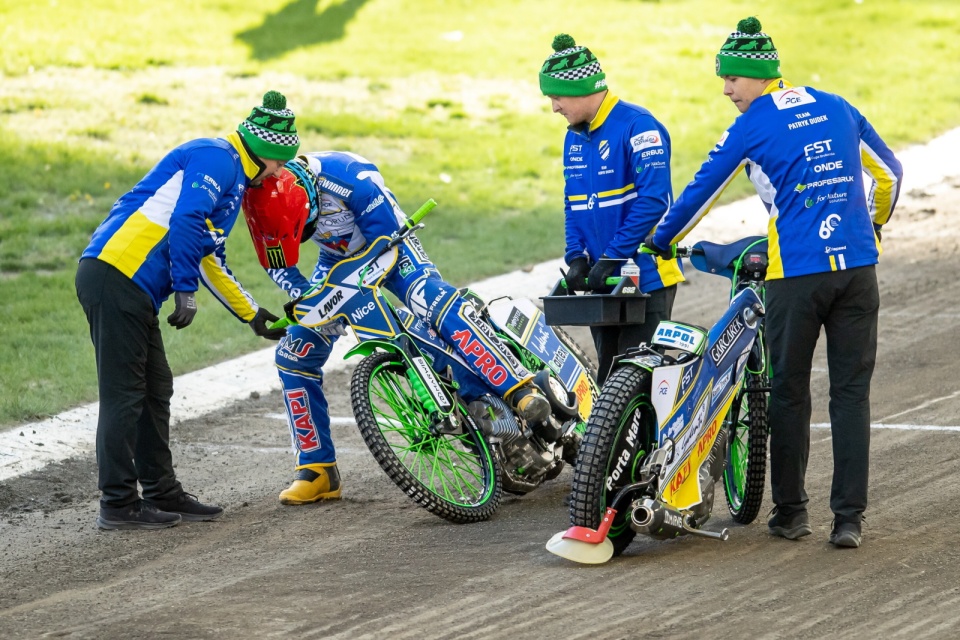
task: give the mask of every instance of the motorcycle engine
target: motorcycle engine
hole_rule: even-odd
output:
[[[468,404],[467,408],[471,416],[481,428],[500,460],[503,471],[503,489],[509,493],[520,494],[528,493],[546,480],[556,476],[562,469],[564,463],[557,454],[555,445],[545,443],[528,429],[522,428],[508,405],[500,398],[490,395],[486,395]]]

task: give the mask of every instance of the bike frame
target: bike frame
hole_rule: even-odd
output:
[[[726,452],[718,449],[718,441],[733,410],[733,420],[737,420],[734,402],[743,394],[747,373],[767,372],[768,361],[762,332],[765,256],[760,250],[748,251],[767,239],[753,236],[727,246],[704,242],[678,250],[677,254],[689,258],[698,270],[727,277],[732,281],[731,300],[722,317],[708,330],[694,325],[670,321],[660,322],[650,345],[642,345],[614,361],[613,368],[634,366],[645,371],[645,389],[636,396],[650,401],[627,405],[620,424],[626,427],[621,455],[612,453],[604,482],[608,491],[617,486],[617,493],[607,505],[598,530],[576,525],[552,537],[546,549],[565,558],[586,563],[605,563],[615,551],[607,536],[619,511],[630,505],[633,530],[661,538],[684,534],[694,534],[725,540],[728,535],[726,529],[719,533],[699,530],[712,510],[713,488],[705,493],[702,481],[714,486],[722,473]],[[641,443],[639,430],[651,413],[655,419],[655,442]],[[636,478],[631,484],[622,485],[622,477]],[[757,264],[743,264],[744,259],[757,260]]]
[[[652,352],[623,358],[616,366],[631,365],[650,371],[650,397],[657,419],[657,444],[659,448],[669,445],[673,453],[665,462],[657,480],[657,499],[676,510],[690,509],[703,500],[700,469],[706,461],[720,432],[722,424],[743,383],[748,359],[758,332],[763,305],[753,288],[746,288],[735,296],[724,314],[708,332],[697,326],[671,321],[660,322],[652,342]],[[657,346],[680,353],[676,358],[666,358],[655,350]]]

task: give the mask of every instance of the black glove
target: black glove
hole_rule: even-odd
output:
[[[285,303],[283,307],[286,318],[292,322],[296,320],[294,312],[296,305],[303,301],[304,296],[299,296],[293,299],[292,299]]]
[[[586,257],[576,257],[569,265],[568,271],[565,276],[565,282],[569,291],[586,291],[586,281],[589,271],[589,265]]]
[[[178,330],[182,329],[191,324],[197,312],[197,308],[195,298],[195,292],[187,292],[177,291],[175,294],[175,311],[168,316],[167,321]]]
[[[668,260],[676,258],[677,252],[677,245],[669,245],[669,249],[662,249],[653,242],[653,235],[652,231],[644,240],[641,246],[641,253],[655,255],[664,260]]]
[[[281,340],[286,334],[286,327],[271,329],[267,325],[280,319],[264,307],[260,306],[255,316],[249,323],[250,326],[256,335],[269,340]]]
[[[609,289],[606,284],[606,279],[611,276],[624,261],[623,259],[615,259],[602,257],[590,270],[587,280],[588,289],[595,291],[601,291]]]

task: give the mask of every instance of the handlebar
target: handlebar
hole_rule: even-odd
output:
[[[411,229],[420,222],[421,219],[434,208],[437,206],[436,201],[430,198],[413,213],[406,222],[406,226]]]
[[[284,316],[269,325],[269,329],[274,329],[285,328],[290,326],[294,324],[288,317]]]
[[[603,285],[613,287],[620,283],[623,278],[619,276],[607,277]],[[565,288],[569,289],[566,279],[561,279],[561,285]],[[584,280],[584,284],[588,283],[586,277]]]
[[[404,226],[399,229],[393,236],[387,245],[385,250],[389,250],[404,240],[407,235],[417,229],[423,227],[419,223],[429,212],[437,206],[437,202],[431,198],[425,202],[405,221]],[[296,324],[296,320],[286,315],[268,326],[272,329],[279,328],[285,328],[290,326]],[[323,285],[323,279],[312,286],[301,298]],[[366,271],[361,272],[361,281]]]

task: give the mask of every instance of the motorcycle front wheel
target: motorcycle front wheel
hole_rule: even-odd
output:
[[[351,379],[351,404],[364,442],[388,477],[414,502],[435,515],[455,523],[471,523],[489,519],[499,506],[502,494],[498,461],[479,429],[458,408],[457,417],[463,426],[462,433],[443,433],[434,422],[435,418],[419,399],[408,377],[406,363],[398,353],[376,353],[362,359]]]
[[[622,487],[639,481],[641,461],[652,449],[656,431],[656,418],[650,399],[650,375],[648,371],[632,366],[623,366],[615,370],[605,383],[591,414],[578,457],[573,481],[570,508],[571,524],[597,529],[607,508]],[[609,540],[613,543],[615,555],[621,555],[637,534],[630,526],[629,502],[620,506],[608,535]]]
[[[726,460],[723,477],[724,488],[728,509],[734,521],[744,525],[753,522],[759,514],[763,498],[766,471],[768,428],[767,417],[767,393],[762,390],[765,386],[764,377],[748,372],[744,387],[736,398],[724,423],[724,427],[728,429]]]

